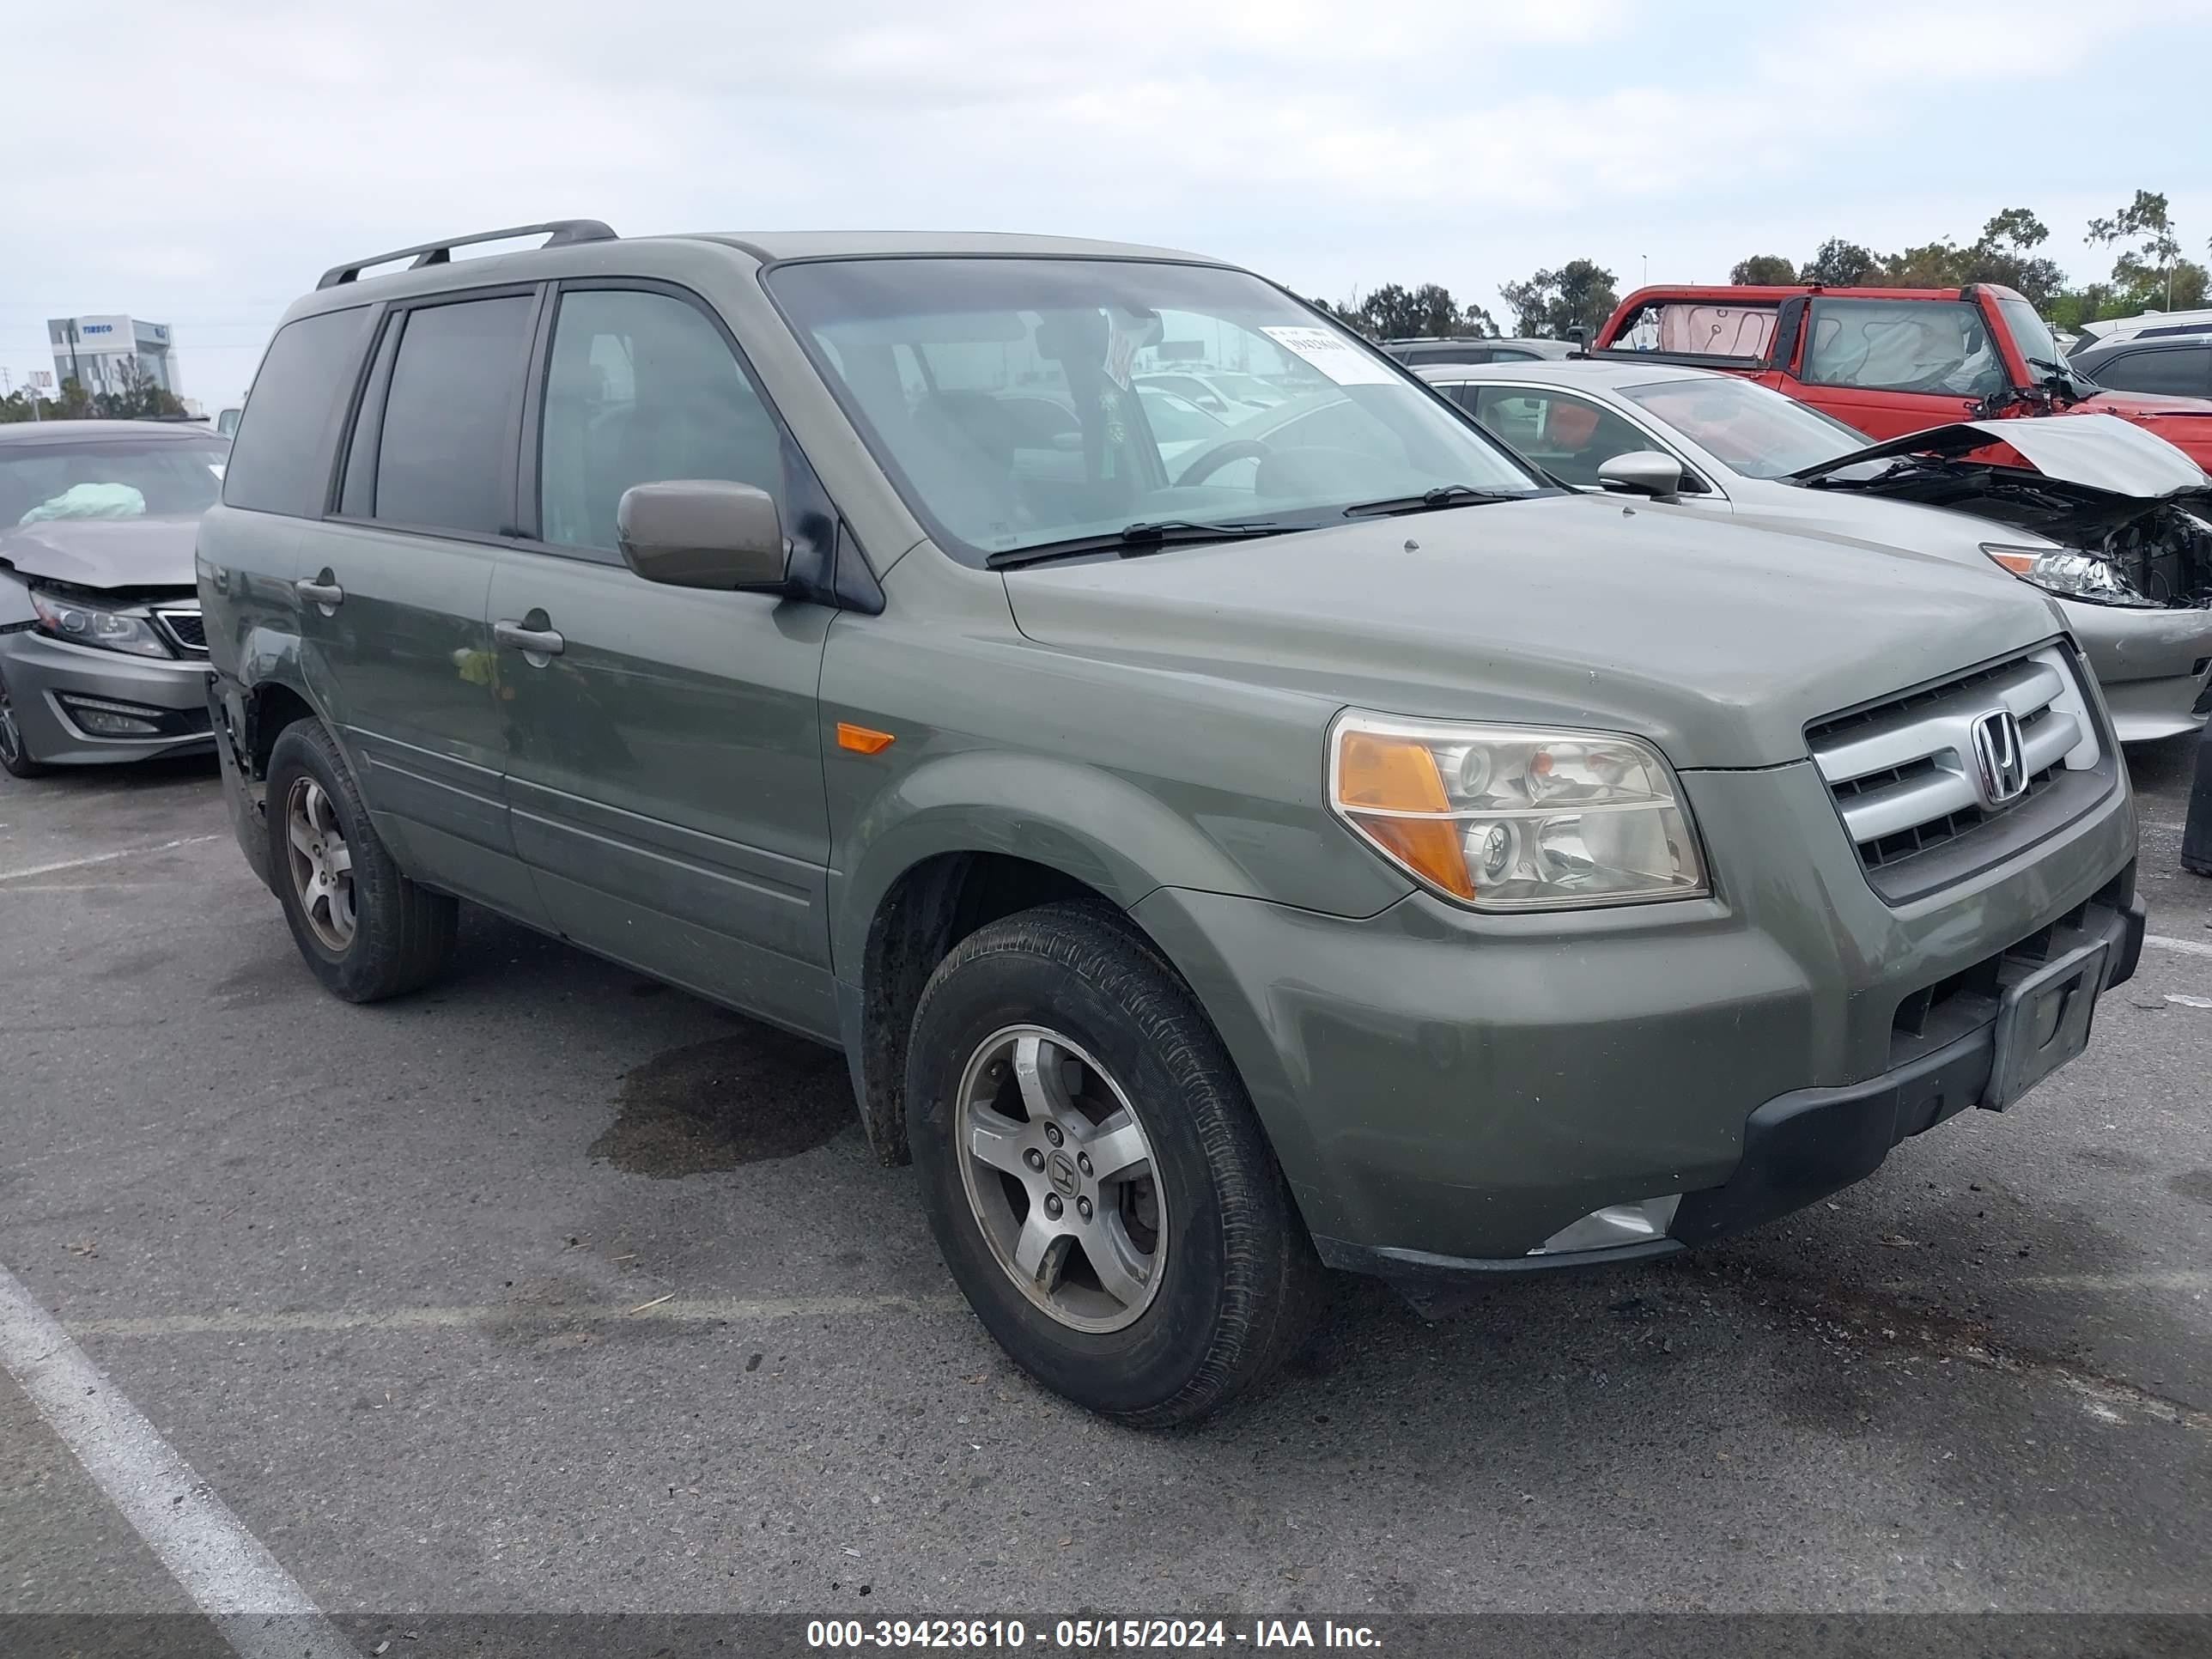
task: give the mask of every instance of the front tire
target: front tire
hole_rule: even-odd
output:
[[[1196,1421],[1261,1383],[1297,1346],[1318,1301],[1319,1266],[1231,1060],[1188,992],[1142,938],[1120,916],[1082,905],[1051,905],[1001,920],[963,939],[931,975],[913,1020],[906,1083],[909,1137],[929,1218],[948,1267],[986,1327],[1013,1359],[1048,1387],[1093,1411],[1145,1428]]]
[[[335,743],[319,722],[307,718],[280,732],[271,751],[265,796],[271,867],[281,902],[302,957],[327,989],[349,1002],[372,1002],[418,989],[442,975],[452,955],[457,927],[458,901],[422,888],[404,876],[377,835],[356,784]]]
[[[31,757],[16,716],[11,694],[3,678],[0,678],[0,768],[14,777],[27,780],[43,775],[52,769]]]

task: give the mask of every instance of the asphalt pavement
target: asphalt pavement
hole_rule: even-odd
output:
[[[358,1009],[322,994],[232,842],[211,763],[0,781],[0,1262],[108,1380],[91,1405],[133,1409],[243,1531],[368,1653],[379,1623],[440,1613],[764,1612],[868,1618],[1018,1610],[1247,1614],[1664,1610],[2212,1613],[2212,884],[2177,872],[2189,745],[2136,754],[2152,945],[2134,982],[2106,1001],[2090,1052],[2005,1115],[1972,1112],[1899,1149],[1874,1179],[1759,1233],[1655,1266],[1483,1285],[1452,1315],[1427,1320],[1378,1285],[1344,1282],[1325,1333],[1274,1391],[1200,1431],[1148,1436],[1102,1424],[1044,1393],[1007,1364],[958,1300],[926,1232],[911,1176],[866,1155],[837,1058],[479,912],[466,912],[455,972],[417,998]],[[0,1613],[185,1610],[177,1571],[14,1381],[0,1372]]]

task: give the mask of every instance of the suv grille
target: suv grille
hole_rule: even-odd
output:
[[[208,652],[203,615],[197,606],[190,607],[157,608],[154,613],[161,626],[181,651],[189,655],[205,655]]]
[[[1814,724],[1807,730],[1808,744],[1873,884],[1893,901],[1917,896],[2053,832],[2083,806],[2076,776],[2110,771],[2109,757],[2069,653],[2055,646]],[[2026,787],[2014,799],[1991,805],[1978,782],[1972,730],[1979,716],[2008,709],[2019,723]],[[1931,882],[1933,855],[1946,853],[1944,872]]]

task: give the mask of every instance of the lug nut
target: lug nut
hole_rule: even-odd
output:
[[[1077,1201],[1079,1214],[1083,1220],[1087,1222],[1092,1218],[1093,1208],[1091,1200],[1087,1197],[1079,1197]]]
[[[1048,1194],[1044,1200],[1044,1208],[1048,1216],[1056,1219],[1061,1216],[1064,1206],[1057,1194]]]
[[[1057,1146],[1061,1145],[1064,1139],[1063,1133],[1056,1124],[1048,1123],[1045,1127],[1046,1137],[1053,1146]]]
[[[1024,1152],[1024,1161],[1032,1170],[1041,1170],[1044,1164],[1044,1156],[1040,1151],[1032,1148]]]
[[[1079,1153],[1078,1164],[1080,1172],[1086,1177],[1091,1176],[1093,1172],[1091,1162],[1086,1153]]]

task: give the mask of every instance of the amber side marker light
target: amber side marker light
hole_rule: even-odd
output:
[[[1364,806],[1396,814],[1449,813],[1449,804],[1433,757],[1420,743],[1385,734],[1351,730],[1343,734],[1339,750],[1337,799],[1363,832],[1399,861],[1448,893],[1468,899],[1475,896],[1461,842],[1462,827],[1447,817],[1382,816],[1360,811]]]
[[[873,755],[890,745],[895,740],[894,734],[842,721],[836,726],[838,747],[865,755]]]

